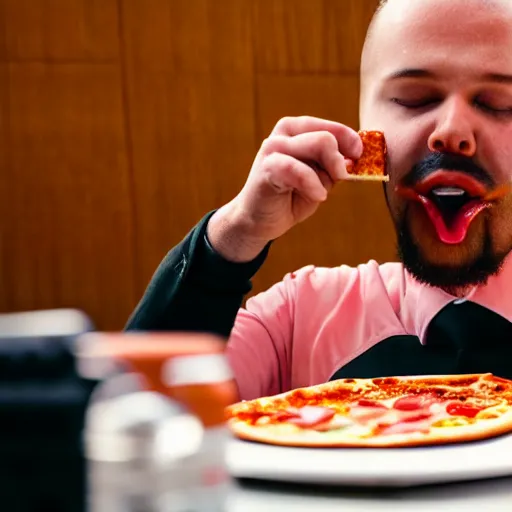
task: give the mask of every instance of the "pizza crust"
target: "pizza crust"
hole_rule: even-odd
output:
[[[479,441],[512,433],[512,410],[498,418],[482,420],[470,425],[462,427],[435,427],[428,433],[420,433],[400,434],[361,438],[344,435],[343,431],[319,432],[312,430],[304,430],[296,428],[294,432],[290,430],[283,435],[283,430],[278,429],[281,425],[253,426],[243,422],[236,421],[230,422],[230,427],[233,433],[241,439],[275,445],[294,447],[341,448],[392,448],[450,444]]]
[[[385,182],[389,182],[389,176],[387,175],[373,175],[353,174],[349,173],[349,177],[347,181],[366,181]]]

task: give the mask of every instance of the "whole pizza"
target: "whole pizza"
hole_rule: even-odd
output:
[[[480,440],[512,432],[512,382],[489,374],[397,377],[366,379],[342,379],[323,384],[298,389],[274,396],[241,402],[230,406],[226,409],[228,425],[234,435],[242,439],[283,446],[320,447],[400,447],[456,443]]]

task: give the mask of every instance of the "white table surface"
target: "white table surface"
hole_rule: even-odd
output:
[[[264,483],[236,484],[229,498],[225,512],[407,512],[452,512],[471,511],[508,512],[512,511],[512,478],[484,481],[417,488],[387,490],[334,488],[330,489],[309,488],[303,485],[285,486]]]

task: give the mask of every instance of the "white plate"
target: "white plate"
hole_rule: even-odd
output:
[[[238,478],[262,479],[283,482],[357,486],[406,487],[420,485],[459,482],[508,476],[512,476],[512,435],[479,442],[431,447],[380,449],[314,449],[283,447],[247,442],[236,439],[229,440],[227,455],[227,464],[232,475]]]

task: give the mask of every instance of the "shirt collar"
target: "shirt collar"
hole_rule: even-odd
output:
[[[405,289],[401,311],[402,322],[408,333],[417,335],[424,344],[428,326],[432,320],[444,307],[453,302],[462,301],[457,297],[453,296],[438,288],[427,286],[419,282],[405,270]],[[502,316],[512,322],[512,254],[507,257],[499,274],[490,278],[486,285],[476,287],[464,300],[470,300]]]

